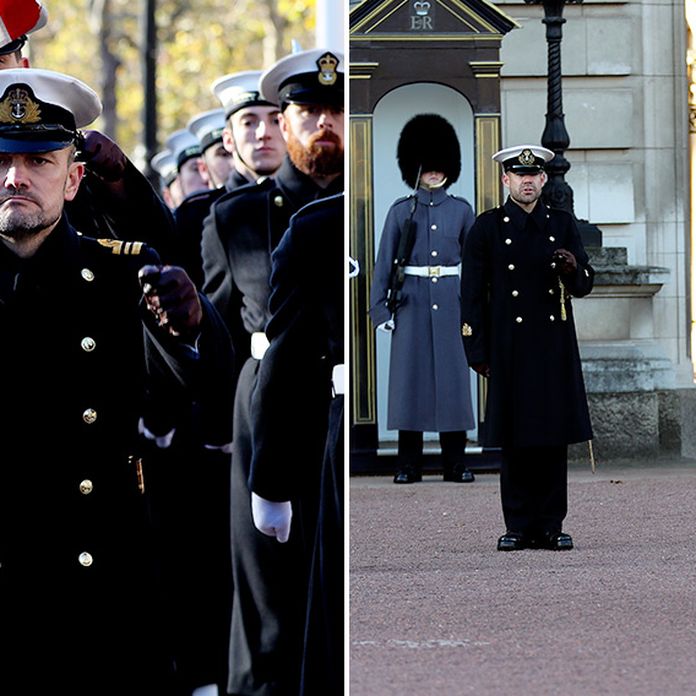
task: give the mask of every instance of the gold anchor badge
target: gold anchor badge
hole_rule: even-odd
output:
[[[16,88],[8,90],[5,97],[0,103],[0,122],[5,123],[22,124],[37,123],[41,121],[41,110],[39,104],[34,101],[28,91],[17,86]]]
[[[338,58],[330,52],[327,52],[319,57],[316,63],[319,69],[317,77],[320,84],[324,86],[331,86],[336,83],[337,77],[336,69],[339,62]]]

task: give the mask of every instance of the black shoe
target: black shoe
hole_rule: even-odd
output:
[[[546,532],[537,542],[537,547],[539,548],[559,551],[570,550],[574,548],[572,537],[568,534],[560,532]]]
[[[422,472],[411,467],[406,467],[399,470],[394,477],[393,482],[399,484],[408,484],[422,481]]]
[[[445,469],[443,473],[443,480],[447,482],[469,483],[474,482],[475,478],[473,473],[465,467],[461,466],[456,466],[451,469]]]
[[[513,532],[507,532],[499,538],[497,546],[497,551],[514,551],[529,548],[526,538],[521,534]]]

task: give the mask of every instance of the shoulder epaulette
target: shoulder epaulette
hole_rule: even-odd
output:
[[[141,253],[143,246],[143,242],[135,242],[112,239],[97,239],[96,241],[102,246],[111,249],[112,254],[119,255],[138,255]]]

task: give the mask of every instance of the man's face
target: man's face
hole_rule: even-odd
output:
[[[320,177],[340,174],[343,170],[343,141],[344,113],[342,108],[327,105],[311,104],[292,104],[288,105],[281,115],[281,129],[288,146],[288,152],[293,163],[299,170],[308,175]]]
[[[267,176],[274,173],[281,164],[286,151],[286,147],[279,126],[279,110],[272,106],[251,106],[235,112],[230,117],[227,127],[223,133],[223,141],[227,149],[232,152],[237,152],[242,164],[254,174],[258,176]]]
[[[517,173],[511,171],[503,173],[502,182],[509,190],[510,196],[514,201],[523,206],[531,205],[540,198],[543,186],[547,179],[545,172],[531,173]]]
[[[420,182],[424,187],[429,188],[435,188],[440,186],[445,183],[446,178],[444,172],[434,171],[429,171],[422,174],[420,178]]]
[[[203,157],[202,161],[211,188],[216,188],[222,186],[227,179],[233,165],[232,154],[226,150],[222,142],[218,142],[206,149],[203,153]]]
[[[196,156],[192,157],[182,163],[178,171],[178,179],[180,183],[182,195],[185,197],[195,192],[208,189],[207,183],[203,178],[200,173]]]
[[[0,70],[4,69],[29,68],[29,63],[28,59],[21,56],[18,52],[8,54],[0,55]]]
[[[2,184],[0,191],[0,237],[12,241],[23,241],[51,229],[60,219],[65,201],[70,201],[75,197],[84,171],[84,165],[73,161],[74,148],[69,148],[43,153],[0,153],[0,180]]]

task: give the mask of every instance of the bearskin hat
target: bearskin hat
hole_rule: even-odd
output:
[[[442,172],[447,176],[446,188],[458,179],[461,169],[461,157],[459,141],[452,125],[444,118],[436,114],[419,114],[410,119],[403,128],[400,134],[397,149],[397,160],[404,182],[411,188],[417,188],[419,172],[438,171]]]

